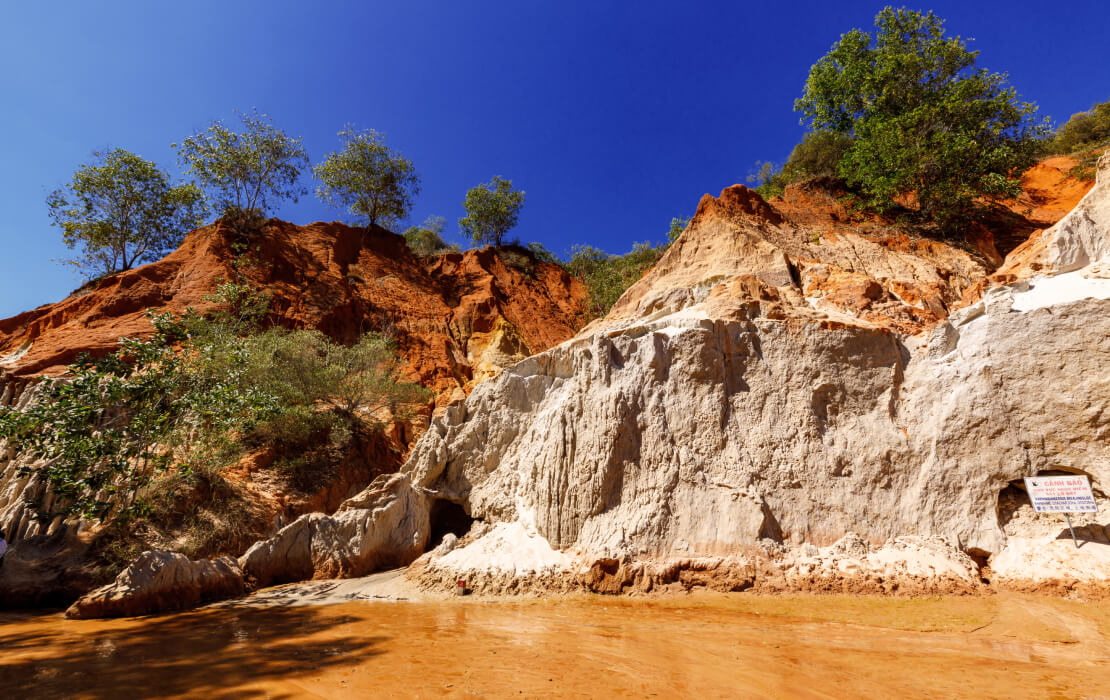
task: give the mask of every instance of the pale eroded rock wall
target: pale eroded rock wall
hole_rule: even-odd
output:
[[[555,589],[578,586],[608,592],[664,586],[932,592],[976,589],[986,580],[1017,587],[1089,585],[1104,592],[1110,575],[1106,485],[1110,477],[1110,295],[1105,269],[1110,227],[1110,155],[1101,161],[1098,184],[1075,210],[1019,253],[1028,264],[971,306],[950,312],[983,273],[957,251],[943,262],[926,254],[931,244],[896,245],[840,230],[822,238],[805,226],[794,226],[743,187],[703,201],[693,222],[656,269],[629,290],[610,316],[586,328],[578,336],[503,371],[433,420],[398,477],[382,478],[333,517],[305,516],[241,557],[242,569],[260,582],[366,573],[379,565],[409,562],[432,544],[437,502],[459,503],[477,523],[418,559],[411,572],[429,585],[444,585],[459,576],[493,590],[525,590],[522,580]],[[1079,550],[1062,537],[1062,518],[1034,515],[1019,487],[1021,477],[1055,469],[1090,475],[1102,514],[1076,520],[1087,542]]]
[[[1043,237],[1047,245],[1038,272],[1058,274],[995,289],[924,334],[906,337],[872,322],[797,306],[797,283],[773,275],[793,263],[757,242],[741,262],[775,292],[723,306],[726,262],[718,257],[695,266],[661,265],[651,275],[672,280],[660,290],[648,279],[630,290],[611,316],[575,339],[508,369],[434,424],[406,465],[416,485],[466,504],[474,517],[487,521],[518,521],[586,563],[594,559],[736,554],[762,544],[825,546],[853,532],[874,545],[902,535],[943,537],[954,549],[995,556],[1008,579],[1069,576],[1066,565],[1043,571],[1026,555],[1016,571],[999,510],[1000,495],[1021,477],[1055,469],[1089,474],[1104,510],[1110,467],[1110,294],[1102,278],[1110,231],[1110,159],[1104,158],[1095,190]],[[1082,524],[1094,541],[1073,568],[1079,578],[1106,581],[1110,567],[1089,566],[1106,544],[1105,515]],[[1059,518],[1042,516],[1038,533],[1047,560],[1062,557]],[[1051,291],[1061,273],[1081,274],[1068,293]],[[751,226],[733,222],[731,242],[751,235]]]

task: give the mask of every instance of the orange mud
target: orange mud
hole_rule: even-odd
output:
[[[328,606],[224,607],[166,616],[122,620],[66,621],[58,614],[0,613],[0,688],[4,698],[37,697],[125,698],[182,696],[199,697],[624,697],[835,698],[858,697],[1062,698],[1110,696],[1110,606],[1007,594],[969,598],[896,599],[839,596],[698,595],[672,601],[597,598],[544,601],[447,601],[431,603],[350,603]]]

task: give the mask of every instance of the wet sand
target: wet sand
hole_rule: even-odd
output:
[[[1019,595],[911,600],[837,596],[759,596],[740,594],[657,600],[599,598],[540,601],[455,600],[423,602],[351,602],[333,605],[225,606],[166,616],[104,621],[67,621],[60,614],[0,613],[0,688],[4,697],[134,698],[139,697],[618,697],[919,698],[1110,698],[1110,602],[1082,603]]]

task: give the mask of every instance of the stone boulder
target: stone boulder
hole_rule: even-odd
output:
[[[239,558],[239,564],[251,584],[259,587],[294,581],[358,576],[387,567],[407,565],[423,552],[429,538],[429,506],[423,492],[413,488],[407,474],[394,474],[377,478],[366,490],[343,503],[333,516],[316,513],[303,516],[283,528],[271,538],[258,542]]]
[[[236,561],[229,557],[193,561],[181,554],[162,551],[147,551],[121,573],[114,582],[85,594],[66,610],[65,617],[78,619],[129,616],[192,608],[205,602],[237,596],[245,592],[243,573]]]

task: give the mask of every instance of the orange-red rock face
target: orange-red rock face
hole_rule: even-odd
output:
[[[688,305],[718,282],[738,276],[778,290],[772,302],[765,291],[751,296],[748,283],[734,287],[737,302],[759,301],[776,306],[774,313],[810,318],[815,310],[839,322],[863,323],[911,335],[933,328],[953,310],[976,300],[984,287],[995,281],[994,271],[1005,272],[1027,247],[1034,246],[1041,230],[1055,223],[1081,199],[1094,183],[1076,180],[1066,172],[1076,163],[1067,157],[1053,157],[1039,163],[1023,179],[1024,194],[1007,208],[996,207],[986,222],[964,232],[964,242],[933,239],[879,216],[858,214],[846,208],[844,188],[831,178],[818,178],[788,186],[782,196],[766,201],[741,184],[724,189],[717,198],[705,194],[686,230],[651,271],[629,289],[606,318],[580,332],[584,337],[601,327],[637,317],[644,318]],[[727,303],[730,293],[717,288],[710,295],[715,306]]]
[[[412,255],[401,237],[379,229],[352,228],[338,223],[315,223],[304,227],[277,221],[253,242],[239,273],[273,294],[274,321],[292,328],[315,328],[339,340],[351,341],[364,331],[384,331],[396,339],[401,353],[409,361],[412,378],[446,396],[512,361],[552,346],[573,335],[583,311],[584,288],[558,266],[537,262],[531,275],[508,265],[492,250],[472,251],[423,260]],[[147,334],[152,329],[143,312],[150,307],[180,312],[188,307],[205,308],[204,296],[236,274],[231,234],[216,224],[190,233],[180,248],[158,262],[107,277],[57,303],[46,305],[0,322],[0,368],[15,376],[57,375],[83,351],[101,355],[115,348],[120,337]]]
[[[1078,161],[1070,156],[1052,156],[1041,161],[1023,175],[1021,183],[1024,193],[1012,207],[1023,214],[1028,209],[1030,219],[1051,225],[1055,223],[1072,210],[1094,185],[1094,180],[1080,180],[1070,176],[1069,171],[1077,165]]]

